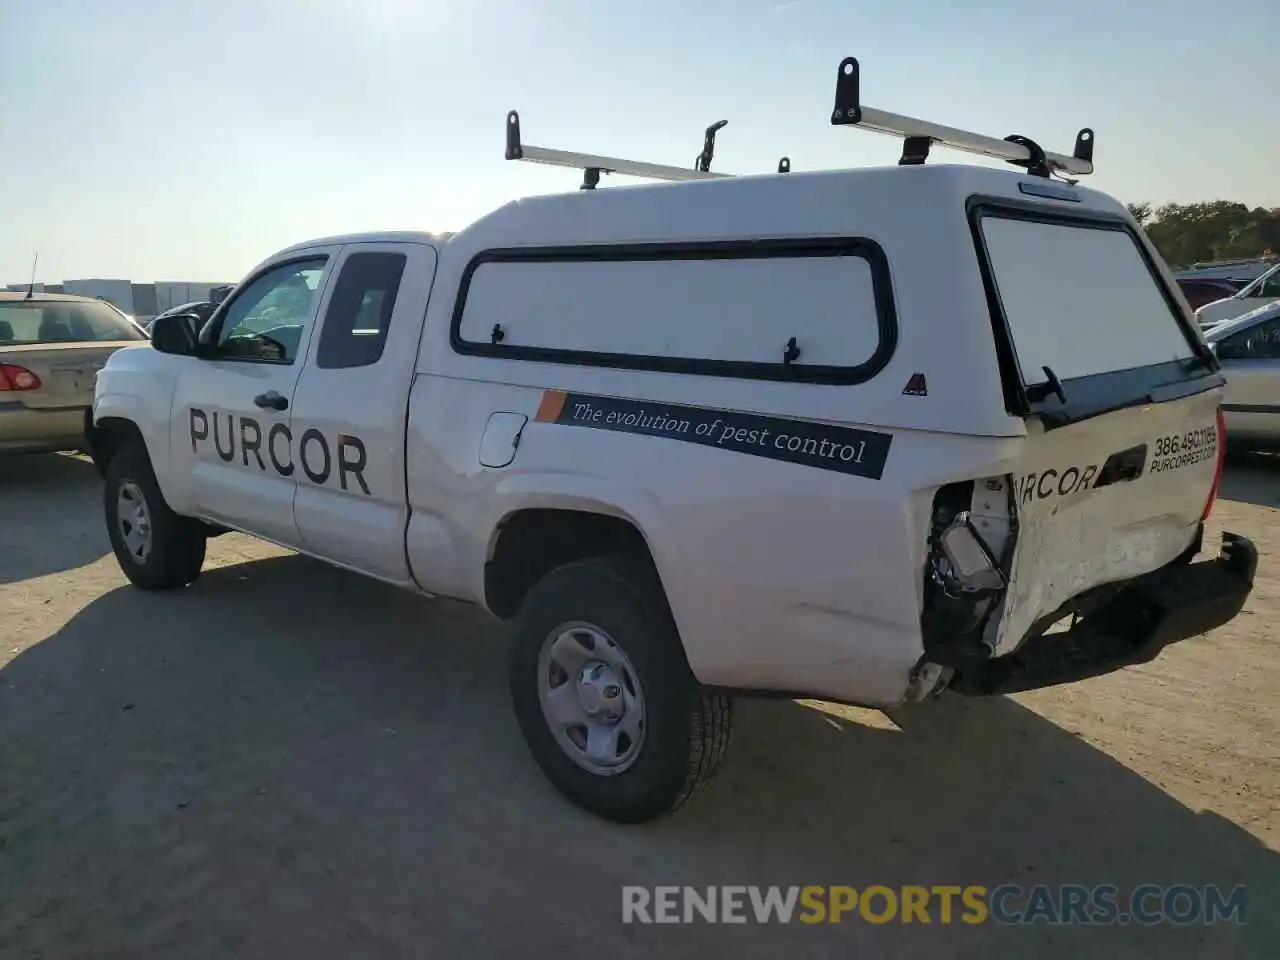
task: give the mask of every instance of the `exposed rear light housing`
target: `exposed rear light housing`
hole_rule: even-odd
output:
[[[0,392],[15,392],[28,391],[40,389],[42,385],[40,378],[33,372],[24,367],[13,364],[0,363]]]

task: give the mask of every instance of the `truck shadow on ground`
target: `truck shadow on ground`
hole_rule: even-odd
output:
[[[116,588],[0,672],[0,910],[0,949],[56,956],[359,956],[608,954],[615,957],[702,956],[717,950],[740,956],[1027,956],[1264,956],[1278,933],[1274,915],[1280,858],[1228,820],[1187,808],[1124,766],[1010,699],[942,701],[873,728],[788,701],[742,702],[729,765],[716,783],[676,817],[634,829],[607,824],[572,808],[549,788],[526,753],[508,706],[503,629],[467,606],[418,598],[294,555],[212,569],[187,591],[163,596]],[[620,889],[626,884],[985,884],[1249,884],[1248,925],[1084,928],[951,924],[872,925],[856,918],[824,926],[623,926]]]
[[[0,586],[80,567],[101,558],[111,551],[102,518],[102,482],[91,461],[84,457],[67,455],[0,456],[0,499],[3,505],[6,542],[21,547],[0,552]]]

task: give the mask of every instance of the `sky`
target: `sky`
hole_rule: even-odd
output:
[[[997,136],[1020,133],[1067,154],[1080,126],[1096,130],[1095,172],[1087,182],[1126,201],[1231,200],[1280,207],[1280,116],[1275,95],[1280,6],[1275,0],[1077,0],[1064,9],[1036,3],[923,0],[328,0],[0,0],[0,282],[26,281],[39,251],[38,281],[99,278],[234,282],[277,249],[318,236],[378,229],[455,230],[514,197],[577,189],[577,172],[503,159],[505,113],[518,108],[526,143],[683,166],[693,165],[706,125],[724,118],[714,168],[734,173],[771,172],[785,154],[795,170],[893,164],[901,147],[896,138],[829,125],[839,61],[850,54],[862,62],[862,100],[871,106]]]

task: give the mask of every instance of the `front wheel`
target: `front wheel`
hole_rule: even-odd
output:
[[[134,442],[111,458],[104,477],[104,506],[109,537],[121,570],[134,585],[147,590],[169,590],[189,585],[199,576],[205,556],[205,534],[199,522],[173,513],[165,501],[155,478],[145,447]]]
[[[654,575],[643,565],[619,558],[594,558],[569,564],[551,572],[532,589],[521,608],[520,625],[510,650],[510,687],[517,719],[536,762],[554,786],[576,804],[601,817],[620,823],[640,823],[671,813],[714,777],[723,763],[731,729],[732,701],[701,688],[689,669],[676,627]]]

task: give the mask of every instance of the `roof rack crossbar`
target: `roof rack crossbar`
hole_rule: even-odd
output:
[[[706,130],[703,150],[693,169],[650,163],[600,155],[587,154],[529,145],[522,142],[518,112],[513,110],[507,114],[506,133],[506,158],[582,170],[584,174],[582,189],[594,189],[599,181],[601,173],[613,173],[650,179],[673,181],[700,180],[729,177],[733,175],[709,170],[714,148],[715,133],[724,125],[724,120]]]
[[[1093,172],[1094,133],[1089,127],[1078,131],[1072,156],[1043,150],[1034,142],[1017,135],[1002,139],[868,107],[862,104],[860,94],[860,68],[857,58],[847,57],[840,64],[836,88],[835,104],[831,119],[832,126],[852,126],[900,137],[905,141],[902,164],[913,165],[925,162],[930,143],[1027,167],[1031,174],[1047,177],[1052,173],[1086,175]]]

